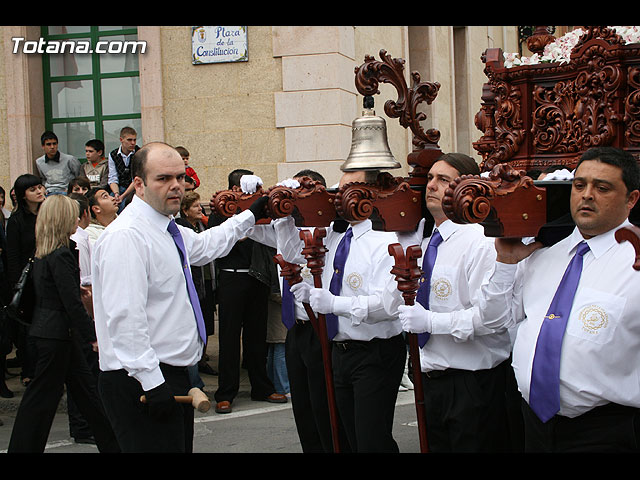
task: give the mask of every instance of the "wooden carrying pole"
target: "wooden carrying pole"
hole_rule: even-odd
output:
[[[402,246],[398,243],[388,245],[389,254],[395,258],[395,264],[391,271],[398,283],[398,288],[402,293],[406,305],[414,305],[420,279],[422,272],[417,263],[422,254],[420,246],[408,246],[406,256]],[[409,344],[409,352],[413,373],[414,393],[418,426],[421,453],[429,453],[427,440],[425,411],[419,347],[417,334],[406,332]]]
[[[300,272],[303,269],[299,265],[285,261],[281,254],[278,254],[273,257],[275,263],[280,266],[281,271],[279,275],[286,279],[290,287],[303,281]],[[315,314],[308,303],[302,302],[302,304],[316,334],[318,334],[318,322]]]
[[[327,331],[326,320],[324,314],[317,313],[317,334],[320,342],[323,359],[325,379],[326,384],[334,453],[340,453],[339,430],[338,426],[339,424],[333,379],[331,353]],[[300,230],[300,237],[305,243],[302,253],[305,257],[309,268],[313,277],[315,288],[322,288],[322,274],[324,266],[324,258],[327,251],[322,240],[326,235],[326,229],[323,227],[318,227],[314,229],[313,234],[307,230]]]

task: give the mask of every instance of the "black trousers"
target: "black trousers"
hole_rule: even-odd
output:
[[[503,452],[510,451],[508,443],[509,436],[505,397],[505,389],[506,369],[509,365],[508,360],[493,368],[475,371],[450,369],[422,374],[427,438],[429,450],[434,453],[456,453]]]
[[[307,321],[303,323],[295,323],[287,333],[285,344],[285,357],[290,387],[292,407],[295,422],[303,453],[332,453],[334,448],[321,344],[311,323]],[[344,426],[338,421],[340,452],[345,453],[350,450]]]
[[[9,452],[19,452],[40,453],[44,451],[53,420],[65,385],[73,397],[80,411],[91,427],[100,452],[120,452],[119,447],[110,424],[106,417],[97,393],[95,378],[87,365],[84,354],[75,341],[69,340],[48,339],[31,337],[34,338],[37,355],[36,374],[26,389],[18,410],[8,449]]]
[[[124,453],[191,453],[193,449],[194,411],[190,404],[177,404],[172,414],[162,419],[156,419],[149,415],[148,407],[139,400],[144,393],[140,383],[124,370],[100,372],[99,391],[104,404],[106,413],[113,426],[113,430]],[[191,385],[186,367],[176,367],[160,364],[163,375],[175,395],[187,395]]]
[[[80,439],[92,437],[93,433],[87,420],[83,417],[70,392],[67,392],[67,409],[69,421],[69,428],[70,436],[75,439]],[[97,386],[99,371],[99,362],[98,353],[93,351],[90,345],[81,345],[81,349],[84,353],[89,369],[93,373],[96,385]]]
[[[556,415],[543,424],[523,399],[522,406],[525,434],[525,452],[532,453],[547,452],[562,453],[638,453],[640,449],[640,409],[611,403],[595,408],[583,414],[573,418]]]
[[[359,453],[368,452],[380,452],[395,453],[399,452],[398,446],[392,434],[396,400],[405,365],[407,350],[403,335],[398,335],[389,339],[376,339],[366,342],[351,341],[347,342],[334,342],[332,353],[332,362],[337,406],[347,434],[351,451]]]
[[[223,270],[219,272],[218,285],[219,338],[218,385],[214,397],[217,402],[224,401],[232,402],[239,390],[241,347],[243,363],[247,369],[251,386],[251,399],[262,400],[276,391],[267,374],[266,366],[268,349],[266,341],[269,287],[247,273],[228,272]]]

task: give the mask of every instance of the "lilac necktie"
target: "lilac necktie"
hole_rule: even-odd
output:
[[[583,256],[590,248],[583,240],[578,246],[577,251],[566,270],[544,319],[537,341],[531,376],[529,405],[542,422],[546,422],[560,410],[559,377],[561,348],[563,337],[582,270]]]
[[[282,292],[282,296],[281,315],[283,323],[287,329],[291,329],[295,321],[295,308],[294,297],[290,290],[290,285],[286,278],[283,278]]]
[[[334,272],[330,284],[330,292],[335,295],[340,295],[344,271],[344,268],[349,252],[351,241],[353,234],[351,227],[349,227],[340,242],[336,250],[333,263]],[[332,314],[327,314],[325,317],[327,325],[327,329],[328,337],[330,340],[334,338],[338,331],[338,319],[336,315]]]
[[[181,259],[183,271],[186,281],[187,289],[189,297],[195,316],[200,337],[205,345],[207,342],[206,329],[199,301],[189,266],[185,259],[187,258],[184,243],[181,234],[177,225],[172,218],[167,228],[173,239],[178,249]]]
[[[431,288],[431,280],[432,272],[436,259],[438,247],[443,240],[440,234],[437,230],[434,230],[423,259],[423,266],[422,264],[423,275],[420,281],[420,285],[418,290],[416,299],[425,309],[429,310],[429,299]],[[430,332],[426,332],[418,334],[418,341],[420,348],[424,347],[430,337]]]

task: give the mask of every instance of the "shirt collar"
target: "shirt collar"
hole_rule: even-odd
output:
[[[459,228],[463,226],[462,224],[458,224],[449,219],[447,219],[436,228],[434,224],[434,228],[431,233],[432,236],[434,231],[437,229],[441,236],[444,242],[446,242],[448,238],[456,232]]]
[[[47,163],[50,161],[54,161],[59,162],[60,160],[60,151],[57,151],[55,155],[51,158],[49,158],[45,153],[45,163]]]
[[[616,227],[606,232],[586,240],[590,250],[597,259],[612,247],[618,243],[615,237],[615,232],[619,229],[631,225],[631,224],[627,218],[623,223]],[[572,255],[577,247],[578,244],[585,240],[577,226],[576,226],[570,236],[567,245],[567,254]]]
[[[372,223],[370,219],[367,219],[363,221],[354,225],[350,225],[351,230],[352,228],[354,238],[357,238],[363,235],[367,232],[372,229]]]
[[[142,199],[134,194],[131,203],[127,208],[133,207],[152,225],[162,231],[166,231],[170,221],[175,218],[172,216],[168,216],[161,213],[156,210]]]

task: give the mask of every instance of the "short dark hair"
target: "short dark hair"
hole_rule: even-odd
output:
[[[326,187],[326,183],[325,179],[320,173],[310,169],[303,169],[294,175],[294,178],[299,178],[305,176],[310,177],[311,179],[320,183],[324,186]]]
[[[84,213],[89,211],[89,202],[88,198],[84,195],[76,193],[72,193],[67,196],[72,199],[77,201],[79,205],[79,218],[80,216],[81,218]]]
[[[230,189],[234,186],[240,186],[240,178],[245,175],[253,175],[252,171],[245,169],[237,169],[228,174],[228,188]]]
[[[98,152],[101,151],[104,155],[105,148],[104,144],[101,140],[97,139],[93,139],[86,142],[85,146],[91,147],[92,148]]]
[[[189,157],[190,155],[190,154],[186,148],[182,146],[177,146],[175,148],[181,156],[182,157]]]
[[[87,192],[86,196],[88,203],[88,207],[92,218],[95,218],[95,214],[92,208],[94,205],[98,205],[98,200],[97,202],[96,196],[97,192],[102,191],[109,192],[106,187],[94,187]]]
[[[136,135],[137,137],[137,133],[136,130],[132,127],[128,126],[124,126],[120,131],[120,135],[119,133],[120,138],[121,138],[128,134],[131,135]]]
[[[437,158],[435,162],[444,161],[454,168],[459,172],[460,176],[465,175],[480,175],[480,170],[476,161],[469,156],[461,153],[446,153]]]
[[[622,179],[626,186],[628,193],[640,189],[640,168],[636,160],[632,154],[628,152],[618,148],[608,146],[604,147],[594,147],[587,150],[579,159],[576,169],[585,161],[598,161],[618,167],[622,170]]]
[[[76,185],[87,188],[87,191],[91,186],[90,182],[87,177],[82,176],[78,176],[71,180],[68,184],[67,194],[68,194],[72,193],[73,187]]]
[[[54,132],[52,131],[45,131],[41,136],[41,145],[45,145],[46,140],[54,139],[57,143],[58,142],[58,138]]]

